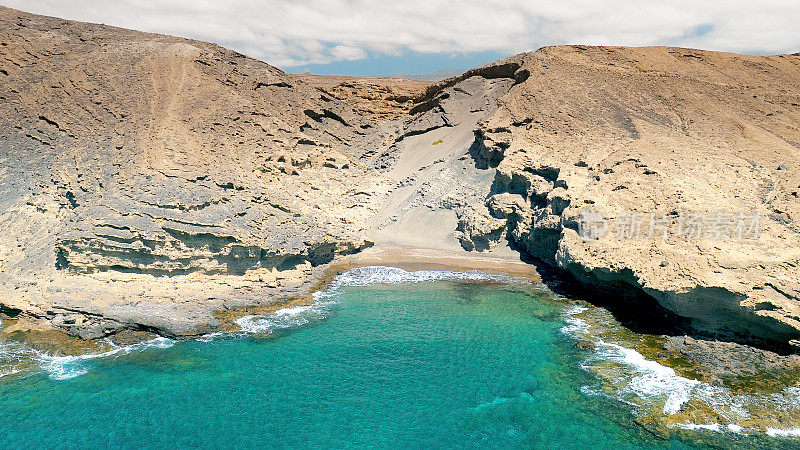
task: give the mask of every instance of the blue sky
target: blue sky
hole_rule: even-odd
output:
[[[425,74],[446,69],[450,69],[462,71],[500,59],[510,55],[497,51],[466,53],[422,53],[409,51],[398,55],[372,54],[363,59],[355,60],[338,61],[322,64],[310,64],[285,68],[290,72],[297,73],[309,72],[319,74],[342,74],[358,76],[373,76],[399,74]]]
[[[290,72],[336,73],[350,75],[418,74],[444,69],[465,69],[520,52],[533,50],[546,45],[568,44],[637,46],[666,45],[758,54],[791,53],[800,51],[800,2],[793,0],[670,0],[462,0],[456,1],[434,0],[225,0],[0,0],[0,4],[35,13],[211,41],[267,62]]]

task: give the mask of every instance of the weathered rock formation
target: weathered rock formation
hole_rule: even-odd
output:
[[[404,119],[414,105],[414,101],[433,83],[425,81],[419,81],[393,77],[368,77],[362,78],[349,76],[302,74],[297,76],[306,83],[317,88],[329,96],[344,101],[353,107],[356,112],[378,123],[389,120]]]
[[[352,108],[274,67],[208,43],[37,16],[0,7],[0,224],[0,296],[3,309],[42,318],[91,338],[128,327],[165,329],[168,334],[193,333],[213,328],[215,322],[207,312],[194,317],[196,303],[210,303],[220,310],[226,299],[269,297],[266,292],[238,292],[243,279],[266,281],[247,286],[292,286],[303,280],[302,272],[369,244],[351,218],[366,214],[371,186],[363,175],[362,142],[373,126]],[[232,281],[200,282],[200,276],[233,276]],[[135,311],[146,304],[159,306],[145,315]]]
[[[486,203],[493,218],[506,221],[508,238],[529,254],[588,283],[643,292],[674,313],[692,319],[698,328],[723,332],[742,339],[775,339],[785,341],[797,337],[800,325],[800,162],[800,55],[750,56],[674,48],[622,48],[566,46],[543,49],[509,59],[526,78],[499,98],[499,109],[477,130],[473,152],[480,161],[497,168],[497,176]],[[477,239],[497,239],[497,223],[485,217],[474,220],[467,230],[477,230]],[[604,232],[593,236],[579,233],[587,214],[606,219]],[[476,239],[474,231],[464,245],[469,248]]]

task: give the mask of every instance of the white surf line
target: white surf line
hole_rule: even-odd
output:
[[[250,315],[239,318],[235,322],[244,333],[259,334],[269,333],[284,329],[295,328],[306,324],[315,319],[321,319],[327,316],[330,307],[335,301],[322,301],[315,299],[313,303],[308,305],[283,308],[276,311],[268,315]]]
[[[627,348],[617,344],[605,342],[601,339],[595,339],[594,343],[596,348],[594,357],[619,363],[632,369],[635,373],[618,394],[632,394],[645,400],[657,397],[666,396],[663,413],[668,415],[677,413],[681,408],[691,397],[693,389],[701,384],[701,382],[682,377],[676,374],[673,369],[647,359],[636,350]],[[564,313],[567,324],[560,329],[562,333],[575,337],[584,336],[588,333],[589,327],[588,323],[584,320],[574,316],[589,309],[581,305],[574,305]],[[600,393],[586,385],[582,391],[586,395],[599,395]],[[584,370],[589,368],[584,365]]]
[[[575,317],[574,316],[589,309],[587,307],[580,305],[573,305],[564,312],[565,317],[564,319],[567,324],[560,329],[561,333],[569,335],[573,337],[588,332],[589,326],[587,322],[582,319]]]
[[[124,346],[116,346],[110,350],[105,352],[92,354],[57,356],[38,351],[34,351],[33,359],[36,361],[41,369],[48,373],[49,378],[53,380],[68,380],[87,373],[89,369],[85,362],[93,359],[104,358],[121,354],[129,354],[135,351],[139,351],[151,348],[165,349],[173,346],[176,341],[161,336],[151,340],[135,344]]]
[[[719,423],[703,424],[697,424],[689,422],[677,424],[667,426],[670,428],[678,428],[686,430],[704,430],[716,432],[724,432],[726,431],[738,434],[745,430],[742,426],[735,424],[729,424],[725,426]]]
[[[622,389],[645,399],[661,396],[667,396],[663,409],[663,413],[668,415],[677,413],[685,403],[689,401],[693,389],[702,383],[698,381],[678,376],[673,369],[662,365],[657,362],[649,360],[635,350],[611,343],[606,343],[601,340],[597,342],[599,356],[628,366],[634,369],[638,374]]]
[[[769,427],[767,427],[766,432],[767,435],[773,437],[800,437],[800,427],[793,427],[785,429],[781,429]]]
[[[580,365],[587,371],[591,371],[591,362],[598,360],[612,361],[630,369],[632,373],[620,375],[626,380],[623,386],[610,395],[590,386],[583,386],[580,391],[587,396],[608,396],[628,404],[635,408],[636,404],[626,399],[627,396],[634,396],[644,400],[655,398],[666,398],[662,412],[666,415],[676,414],[688,400],[695,398],[707,405],[731,423],[725,425],[717,423],[701,424],[688,422],[670,426],[690,430],[704,430],[716,432],[750,433],[755,432],[775,437],[800,437],[800,426],[785,429],[770,427],[763,429],[745,428],[733,422],[738,418],[749,417],[748,406],[762,404],[771,408],[800,409],[800,386],[789,387],[778,393],[759,395],[734,394],[729,389],[712,385],[680,376],[671,368],[647,359],[637,351],[617,344],[606,342],[588,334],[589,326],[585,320],[573,316],[587,310],[585,306],[575,305],[564,312],[564,319],[567,324],[560,331],[575,338],[591,339],[595,346],[594,355]]]
[[[673,425],[675,427],[687,430],[698,430],[698,429],[718,432],[722,432],[722,427],[719,423],[709,424],[703,424],[685,423],[680,424]]]
[[[302,326],[313,320],[319,320],[325,318],[330,312],[330,307],[338,302],[334,298],[339,294],[342,287],[358,287],[382,284],[420,283],[449,280],[481,281],[485,280],[509,283],[518,282],[528,282],[524,279],[489,273],[477,270],[467,271],[431,270],[409,271],[399,268],[384,266],[368,266],[348,270],[336,276],[326,289],[312,294],[313,302],[308,305],[296,306],[283,308],[267,315],[250,315],[239,318],[235,322],[244,333],[267,333]]]
[[[480,281],[485,280],[503,282],[518,282],[527,280],[511,276],[491,273],[478,270],[466,271],[432,270],[407,271],[396,267],[380,266],[367,266],[346,271],[336,277],[330,287],[334,289],[344,286],[363,286],[379,284],[419,283],[446,280],[467,280]]]

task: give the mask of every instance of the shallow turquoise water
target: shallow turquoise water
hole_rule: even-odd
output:
[[[629,407],[614,400],[581,394],[581,386],[597,383],[580,365],[582,357],[571,339],[559,331],[564,325],[564,305],[534,286],[453,280],[422,283],[345,287],[316,309],[293,311],[267,325],[265,337],[242,336],[178,343],[168,349],[154,348],[80,363],[86,374],[56,381],[43,372],[0,382],[0,445],[28,448],[105,447],[392,447],[449,447],[624,448],[689,448],[690,442],[658,439],[635,424]]]

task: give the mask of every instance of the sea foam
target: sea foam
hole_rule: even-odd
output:
[[[52,355],[42,352],[34,351],[33,359],[36,361],[41,369],[48,373],[49,378],[56,380],[68,380],[84,374],[90,370],[87,361],[99,358],[104,358],[119,355],[129,354],[136,351],[140,351],[151,348],[165,349],[174,345],[175,341],[164,337],[159,337],[151,340],[135,344],[123,346],[117,346],[110,342],[108,343],[114,347],[106,352],[91,354],[60,356]]]
[[[512,277],[479,271],[449,271],[431,270],[409,271],[398,268],[382,266],[369,266],[349,270],[337,275],[325,290],[316,292],[312,296],[313,300],[311,304],[284,308],[267,315],[249,315],[235,320],[242,332],[251,333],[265,334],[306,325],[310,322],[323,319],[329,315],[332,307],[337,303],[336,299],[342,287],[355,287],[384,284],[420,283],[447,280],[518,282],[522,280]]]
[[[768,427],[766,431],[766,434],[772,437],[800,437],[800,428],[796,427],[789,428],[785,429],[781,429]]]
[[[564,312],[565,316],[564,320],[568,324],[560,329],[561,332],[568,335],[575,336],[583,333],[588,332],[588,324],[583,320],[573,316],[587,310],[587,307],[579,305],[574,305]]]
[[[444,280],[467,280],[480,281],[485,280],[503,282],[519,281],[519,279],[505,275],[494,274],[476,270],[468,271],[431,270],[409,271],[398,268],[382,266],[369,266],[349,270],[337,276],[330,287],[335,289],[341,286],[364,286],[378,284],[391,284],[428,282]]]
[[[730,389],[679,376],[673,369],[646,358],[635,350],[615,343],[607,342],[591,334],[589,324],[584,320],[575,316],[587,310],[584,306],[577,305],[565,311],[564,321],[568,324],[561,328],[562,332],[576,338],[591,340],[595,345],[594,353],[582,364],[585,369],[591,370],[597,362],[611,361],[620,365],[621,369],[612,382],[615,390],[609,394],[605,389],[583,386],[581,392],[588,396],[608,396],[636,407],[639,403],[630,401],[633,396],[649,403],[664,399],[662,411],[666,416],[678,413],[689,400],[695,399],[713,409],[719,418],[725,419],[729,423],[681,423],[673,426],[683,429],[738,433],[743,432],[758,432],[777,437],[800,437],[800,428],[744,428],[734,422],[751,417],[750,408],[776,409],[786,411],[800,411],[800,387],[789,387],[780,392],[769,394],[734,394]]]
[[[242,332],[263,334],[285,329],[294,328],[304,325],[314,320],[318,320],[322,319],[328,315],[329,309],[334,302],[315,299],[313,303],[308,305],[283,308],[276,311],[268,315],[250,315],[239,318],[235,322],[240,328]]]
[[[667,415],[677,413],[684,404],[689,401],[694,389],[700,385],[699,381],[689,379],[677,375],[673,369],[647,359],[636,350],[594,338],[595,350],[592,360],[612,361],[627,367],[630,371],[629,379],[617,393],[620,398],[632,395],[645,400],[651,400],[655,398],[664,398],[663,413]],[[562,332],[575,337],[589,338],[589,325],[582,319],[574,316],[588,309],[583,306],[577,305],[572,307],[565,312],[565,318],[566,326],[562,327]]]
[[[636,351],[616,344],[599,341],[596,343],[599,357],[629,366],[637,373],[623,389],[645,399],[662,396],[666,397],[663,409],[664,414],[676,414],[684,404],[689,400],[693,390],[701,382],[679,376],[670,368],[648,359]]]

